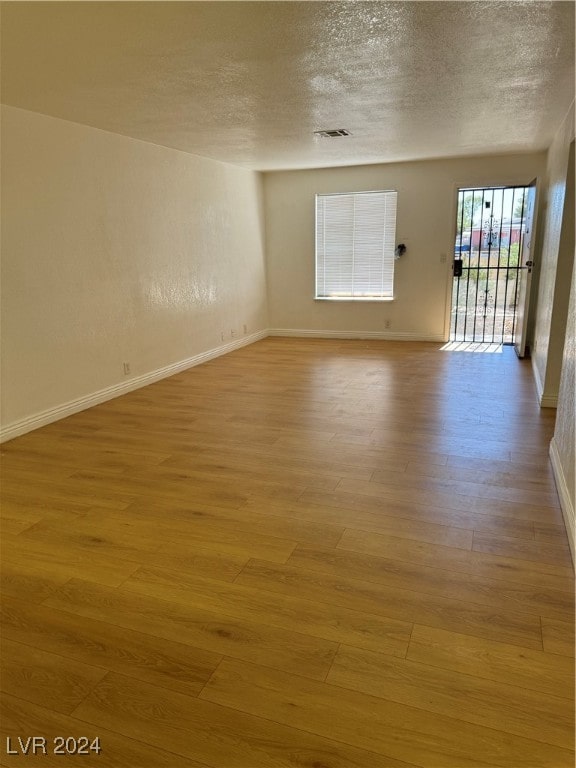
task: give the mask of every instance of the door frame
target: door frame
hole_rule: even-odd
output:
[[[530,314],[532,287],[532,280],[534,273],[535,264],[534,255],[536,248],[538,229],[538,219],[537,215],[539,203],[537,179],[533,179],[528,187],[534,189],[534,206],[532,214],[532,218],[530,236],[530,250],[529,255],[532,263],[528,268],[524,263],[524,253],[525,239],[523,243],[522,251],[519,255],[519,266],[521,270],[528,270],[525,274],[519,273],[519,288],[524,300],[523,314],[521,320],[522,326],[520,330],[522,341],[521,348],[518,343],[517,331],[519,315],[516,316],[517,324],[515,331],[513,345],[517,355],[521,359],[525,358],[527,349],[529,350],[527,339],[529,327],[528,322]],[[524,286],[520,283],[524,279]]]

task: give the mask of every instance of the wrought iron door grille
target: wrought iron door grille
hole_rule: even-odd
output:
[[[505,344],[514,344],[522,245],[524,235],[527,186],[490,188],[460,189],[458,195],[450,340]]]

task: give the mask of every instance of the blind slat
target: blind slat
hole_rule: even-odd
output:
[[[316,195],[316,298],[393,298],[394,259],[397,195],[396,191]]]

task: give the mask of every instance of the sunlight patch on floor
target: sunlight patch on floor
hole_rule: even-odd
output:
[[[473,352],[480,353],[496,353],[501,354],[503,350],[503,345],[498,343],[473,342],[469,341],[449,341],[441,349],[441,351]]]

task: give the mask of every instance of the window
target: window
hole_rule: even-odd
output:
[[[367,300],[389,300],[393,298],[394,258],[397,191],[376,191],[370,192],[316,195],[316,299]]]

